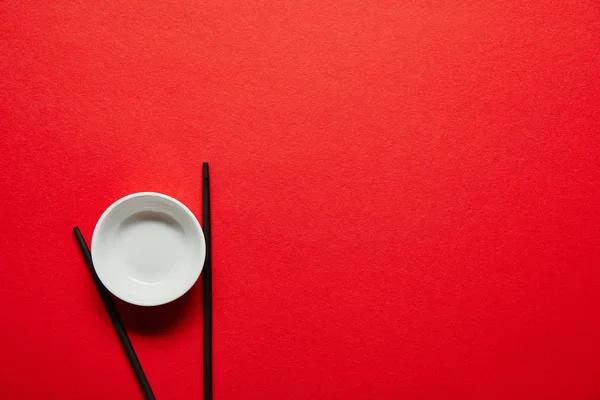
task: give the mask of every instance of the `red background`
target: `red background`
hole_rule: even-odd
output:
[[[342,2],[163,1],[53,2],[4,1],[0,6],[0,184],[3,189],[0,212],[1,372],[0,399],[141,399],[141,395],[70,231],[77,223],[89,240],[101,211],[118,198],[136,191],[160,191],[182,200],[199,216],[201,208],[201,162],[211,162],[214,250],[214,399],[598,399],[600,395],[600,7],[596,1]],[[202,395],[202,330],[201,291],[198,284],[188,296],[168,307],[141,310],[120,305],[133,342],[158,399],[199,399]]]

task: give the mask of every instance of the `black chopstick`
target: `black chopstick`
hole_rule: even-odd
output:
[[[121,321],[116,308],[108,291],[101,282],[94,268],[90,251],[77,225],[73,230],[83,256],[96,287],[100,295],[114,327],[141,389],[146,400],[156,400],[140,363],[138,359],[124,327]]]
[[[210,196],[209,175],[208,163],[204,161],[202,174],[203,178],[203,201],[202,212],[203,228],[206,244],[206,256],[202,274],[203,274],[202,286],[203,294],[204,339],[204,400],[212,400],[213,396],[212,367],[212,265],[211,242]]]

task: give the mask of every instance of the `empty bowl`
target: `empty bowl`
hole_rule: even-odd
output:
[[[167,195],[151,192],[140,192],[123,197],[108,207],[97,222],[93,235],[91,245],[93,264],[100,280],[109,291],[117,297],[129,303],[142,306],[155,306],[170,302],[182,296],[192,287],[199,277],[203,267],[206,253],[206,245],[202,229],[194,214],[182,203]]]

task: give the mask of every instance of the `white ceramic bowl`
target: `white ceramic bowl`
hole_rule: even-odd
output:
[[[182,296],[194,285],[203,268],[206,251],[205,239],[199,223],[194,215],[184,204],[173,198],[163,194],[151,192],[140,192],[123,197],[111,205],[102,215],[96,225],[91,242],[93,263],[98,276],[106,288],[117,297],[129,303],[144,306],[153,306],[168,303]]]

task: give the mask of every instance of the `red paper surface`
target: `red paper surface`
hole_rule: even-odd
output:
[[[142,399],[70,229],[77,223],[89,240],[101,212],[115,200],[131,192],[150,190],[173,195],[201,214],[201,161],[211,162],[214,256],[214,399],[593,399],[600,398],[600,8],[596,1],[345,2],[225,1],[90,2],[3,1],[0,7],[0,241],[1,344],[0,399]],[[158,399],[199,399],[202,395],[202,321],[200,285],[174,305],[156,309],[121,308],[133,342]]]

